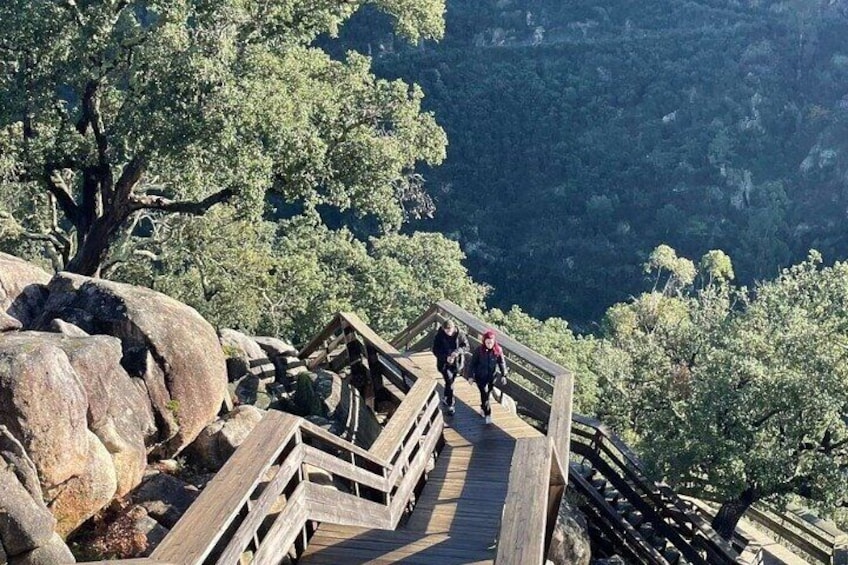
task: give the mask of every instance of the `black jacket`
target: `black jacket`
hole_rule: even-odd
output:
[[[469,369],[470,376],[477,382],[488,382],[493,381],[497,370],[504,376],[508,375],[504,355],[497,355],[493,349],[487,349],[481,346],[475,350]]]
[[[448,356],[452,353],[456,352],[461,355],[468,351],[469,346],[466,334],[457,328],[457,331],[451,336],[446,333],[442,328],[439,328],[433,341],[432,351],[436,358],[439,366],[445,363]]]

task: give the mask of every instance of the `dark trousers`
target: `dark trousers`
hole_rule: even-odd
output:
[[[488,416],[491,414],[490,401],[490,396],[494,383],[493,378],[489,380],[477,380],[476,383],[480,393],[482,410],[484,415]]]
[[[444,380],[444,401],[447,406],[454,406],[454,396],[453,385],[455,380],[461,369],[458,363],[450,364],[444,363],[440,363],[437,368],[442,375]]]

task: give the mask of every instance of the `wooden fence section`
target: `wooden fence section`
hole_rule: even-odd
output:
[[[372,332],[354,315],[340,313],[313,343],[304,350],[304,357],[317,353],[325,362],[339,345],[345,344],[348,360],[358,360],[353,342],[365,348],[363,362],[376,363],[369,376],[387,373],[405,383],[406,396],[371,449],[365,450],[294,415],[270,410],[148,559],[120,561],[127,564],[152,565],[234,564],[247,557],[253,564],[277,563],[290,551],[299,554],[304,550],[314,521],[394,529],[410,505],[414,491],[442,438],[443,422],[435,380],[419,377],[420,370]],[[331,474],[335,483],[347,487],[348,492],[310,481],[309,467]]]
[[[741,563],[738,554],[728,542],[719,536],[705,520],[670,489],[667,485],[651,481],[645,476],[639,459],[619,438],[598,421],[575,414],[572,419],[572,451],[584,457],[629,501],[656,527],[658,532],[691,563],[716,564]],[[640,559],[653,563],[657,557],[644,555]],[[648,548],[634,548],[639,552]],[[608,514],[615,511],[610,508]],[[656,562],[664,563],[664,559]]]
[[[745,513],[747,518],[770,531],[781,541],[800,550],[815,562],[830,565],[848,565],[848,534],[836,528],[835,524],[829,523],[798,508],[790,508],[782,512],[762,504],[755,504]]]

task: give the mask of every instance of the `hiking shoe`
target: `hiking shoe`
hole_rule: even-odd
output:
[[[491,415],[486,415],[485,418],[485,422],[486,424],[490,424],[492,423],[492,419]]]
[[[454,415],[455,413],[455,408],[452,404],[451,406],[447,407],[447,414],[450,415]]]

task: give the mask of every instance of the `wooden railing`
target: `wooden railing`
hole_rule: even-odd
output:
[[[682,556],[691,563],[716,564],[740,563],[738,554],[727,541],[720,537],[695,509],[691,508],[666,485],[648,479],[637,456],[614,434],[600,422],[580,415],[573,415],[573,422],[571,443],[573,452],[588,459],[601,474],[655,527],[657,532],[679,551]],[[627,531],[629,524],[624,523],[613,509],[608,509],[607,518],[614,520],[619,528]],[[666,563],[664,559],[656,561],[656,556],[643,555],[640,559],[646,562]],[[606,502],[600,500],[601,508]]]
[[[497,341],[504,350],[510,377],[506,385],[497,389],[513,398],[521,411],[546,424],[547,437],[517,440],[510,473],[507,497],[501,525],[495,562],[502,565],[543,564],[568,476],[572,409],[573,379],[569,371],[499,331]],[[447,318],[453,319],[467,334],[472,344],[479,345],[481,336],[490,326],[470,313],[449,301],[440,301],[432,306],[391,341],[396,348],[416,351],[429,348],[438,325]]]
[[[377,336],[353,314],[338,314],[323,333],[300,353],[305,357],[317,355],[326,361],[333,351],[317,351],[341,335],[350,343],[357,342],[373,354],[372,360],[401,383],[407,383],[405,397],[371,448],[367,450],[329,433],[301,418],[277,411],[268,412],[147,560],[126,561],[149,565],[236,564],[246,554],[252,554],[252,564],[277,563],[286,552],[302,553],[315,521],[374,528],[394,529],[409,506],[414,493],[442,439],[443,422],[435,381],[418,377],[416,367],[401,357],[393,347]],[[310,468],[332,475],[334,484],[346,487],[347,492],[312,481]]]
[[[746,511],[745,517],[770,531],[780,541],[799,550],[814,562],[829,565],[848,565],[848,534],[840,530],[832,523],[823,520],[799,508],[788,508],[782,511],[763,504],[755,504]]]

